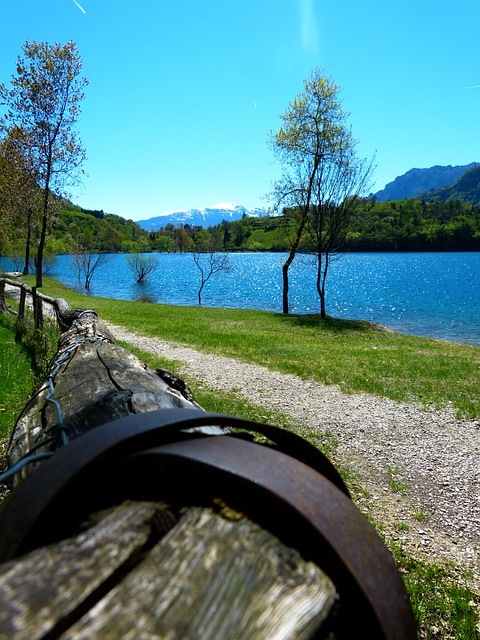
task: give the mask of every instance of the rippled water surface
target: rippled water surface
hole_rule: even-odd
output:
[[[327,282],[327,313],[332,316],[373,321],[401,332],[480,345],[480,253],[360,253],[343,255],[332,263]],[[97,296],[133,299],[143,294],[152,295],[157,302],[179,305],[196,305],[200,276],[191,254],[158,254],[159,268],[146,284],[137,285],[124,255],[112,255],[94,276],[91,293]],[[230,255],[231,270],[214,275],[206,285],[202,297],[203,304],[209,306],[260,309],[280,311],[282,298],[281,269],[286,254],[247,253]],[[291,268],[290,302],[292,313],[314,313],[319,311],[319,302],[315,287],[315,260],[307,256],[298,256]],[[71,286],[79,286],[70,256],[60,256],[50,275]]]

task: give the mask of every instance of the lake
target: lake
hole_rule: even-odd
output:
[[[327,284],[326,305],[327,314],[341,318],[369,320],[403,333],[480,345],[480,253],[355,253],[343,255],[331,263]],[[200,276],[191,254],[158,254],[158,269],[146,284],[137,284],[123,254],[109,256],[109,261],[94,274],[91,295],[124,299],[134,299],[142,295],[152,296],[156,302],[177,305],[196,305]],[[280,253],[235,253],[230,255],[231,270],[214,275],[205,286],[201,299],[205,306],[243,308],[281,311],[282,291],[281,267],[287,255]],[[315,262],[311,256],[297,256],[290,270],[290,301],[292,313],[318,313],[319,301],[315,288]],[[78,287],[77,274],[73,268],[71,256],[59,256],[57,264],[48,274],[73,287]],[[5,269],[11,268],[5,260],[0,265]]]

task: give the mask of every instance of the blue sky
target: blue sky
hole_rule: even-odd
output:
[[[8,84],[25,40],[77,43],[89,82],[78,130],[88,154],[84,183],[73,194],[72,200],[85,208],[100,209],[134,219],[148,218],[170,210],[205,206],[228,200],[250,207],[269,205],[264,198],[279,170],[266,143],[268,132],[279,128],[279,115],[302,89],[303,81],[318,64],[341,86],[343,102],[362,156],[376,155],[375,191],[413,167],[480,162],[480,2],[476,0],[280,0],[169,0],[0,0],[3,27],[0,42],[0,82]]]

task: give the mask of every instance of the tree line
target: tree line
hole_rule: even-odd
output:
[[[171,224],[155,232],[147,232],[134,221],[100,211],[87,211],[68,203],[64,203],[65,208],[57,213],[48,236],[46,256],[73,253],[81,247],[91,252],[104,253],[191,252],[211,247],[219,251],[265,251],[284,252],[288,250],[288,238],[293,228],[294,210],[287,210],[279,216],[268,215],[258,218],[245,217],[240,220],[223,222],[216,226],[206,228],[186,224],[178,227]],[[480,251],[480,207],[456,201],[444,203],[411,199],[378,203],[373,200],[363,200],[357,218],[343,235],[341,251]],[[9,237],[0,239],[2,255],[23,257],[27,238],[27,229],[21,220],[11,221]],[[309,234],[304,232],[298,249],[303,252],[312,252],[314,247]],[[39,229],[33,228],[33,247]],[[33,249],[32,262],[36,254]]]

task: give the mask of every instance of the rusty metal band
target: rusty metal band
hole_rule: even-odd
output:
[[[187,492],[190,487],[198,490],[211,486],[228,500],[231,492],[242,499],[246,509],[269,514],[270,509],[282,514],[284,526],[294,532],[307,534],[309,555],[330,575],[350,611],[361,601],[367,606],[356,621],[370,621],[365,631],[368,637],[392,640],[409,640],[417,637],[408,597],[392,557],[368,522],[345,493],[343,482],[337,482],[337,473],[327,458],[306,441],[284,430],[231,417],[194,410],[170,409],[129,416],[96,428],[64,446],[27,478],[12,494],[0,514],[0,561],[7,560],[51,540],[53,524],[61,522],[68,511],[89,507],[93,487],[100,488],[102,477],[110,477],[110,487],[127,471],[138,470],[137,485],[142,486],[142,471],[155,485],[152,490],[159,499],[168,490],[172,477],[183,478]],[[236,428],[261,433],[277,444],[275,449],[229,435],[202,436],[199,432],[185,433],[186,429],[212,425]]]
[[[232,482],[237,485],[237,492],[247,506],[252,499],[256,501],[258,510],[268,511],[273,499],[277,507],[290,518],[290,525],[299,535],[299,519],[314,535],[309,538],[318,549],[311,548],[307,550],[334,582],[341,597],[345,595],[351,604],[365,599],[380,632],[375,633],[373,625],[364,631],[369,638],[384,638],[390,640],[404,640],[417,638],[416,628],[407,594],[392,556],[367,520],[355,506],[352,501],[328,480],[313,469],[281,452],[261,447],[248,442],[232,440],[229,436],[217,436],[207,440],[199,439],[172,443],[128,456],[129,460],[144,468],[149,465],[159,469],[170,457],[192,484],[199,481],[206,470],[212,474],[211,487],[222,486],[227,492]],[[369,616],[363,610],[352,624],[360,624]]]
[[[311,444],[292,433],[270,425],[259,424],[230,416],[188,409],[163,409],[124,417],[98,427],[63,446],[48,460],[44,462],[21,483],[3,504],[0,513],[0,562],[9,560],[45,543],[45,538],[38,535],[38,524],[46,520],[62,501],[67,502],[74,486],[100,466],[105,465],[111,460],[140,450],[159,445],[172,439],[193,437],[184,430],[211,425],[235,428],[262,434],[276,444],[278,448],[315,469],[335,484],[348,496],[348,490],[331,462]]]

